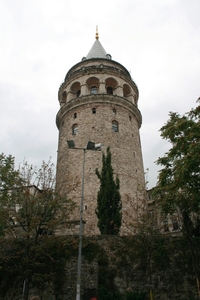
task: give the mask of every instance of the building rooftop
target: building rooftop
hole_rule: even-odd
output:
[[[88,54],[87,53],[86,59],[97,58],[104,58],[108,59],[107,54],[103,47],[98,39],[97,38],[93,45],[91,49]]]
[[[90,59],[94,58],[98,58],[111,59],[111,55],[106,53],[105,49],[104,49],[99,40],[98,30],[96,30],[96,35],[95,37],[96,39],[92,47],[86,57],[85,56],[82,60]]]

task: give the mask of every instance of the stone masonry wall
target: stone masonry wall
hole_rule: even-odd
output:
[[[146,299],[149,299],[149,293],[151,289],[155,300],[185,300],[198,299],[196,284],[196,280],[190,262],[190,255],[188,250],[181,249],[181,244],[179,244],[179,238],[175,239],[165,239],[163,246],[159,249],[154,249],[154,255],[151,261],[151,282],[149,277],[150,275],[148,268],[148,260],[142,252],[142,248],[138,248],[135,237],[98,236],[83,239],[82,271],[81,284],[81,300],[90,300],[93,296],[98,295],[98,291],[102,286],[108,294],[119,293],[125,296],[127,292],[144,292],[146,295]],[[50,290],[43,294],[43,300],[74,300],[76,295],[77,265],[77,256],[73,256],[66,264],[66,274],[65,283],[62,289],[57,295],[55,299]]]
[[[83,61],[71,68],[59,90],[59,100],[61,107],[57,115],[56,121],[59,131],[57,166],[57,177],[56,179],[57,189],[66,194],[76,203],[77,208],[71,216],[72,223],[79,219],[80,203],[82,191],[82,183],[83,161],[85,161],[84,178],[84,214],[83,218],[85,223],[84,230],[84,235],[95,235],[100,233],[97,227],[97,220],[95,212],[99,187],[99,181],[95,173],[97,167],[100,172],[102,165],[102,152],[86,151],[85,160],[83,150],[89,141],[102,144],[102,151],[106,152],[107,147],[110,147],[112,158],[112,165],[115,175],[118,175],[120,182],[120,192],[122,200],[122,225],[120,235],[126,235],[131,234],[130,223],[133,218],[137,219],[139,214],[139,210],[142,210],[146,202],[145,191],[144,173],[139,130],[142,122],[141,114],[138,108],[138,90],[129,73],[123,66],[114,61],[103,59],[92,59]],[[77,149],[68,149],[67,140],[73,140]],[[114,131],[112,127],[112,122],[117,122],[118,126],[118,130]],[[96,93],[91,95],[91,87],[96,86]],[[109,85],[112,90],[112,94],[107,92]],[[72,129],[74,126],[77,128],[75,134]],[[75,182],[79,184],[73,189]]]
[[[149,299],[149,291],[152,289],[154,300],[181,300],[198,299],[197,294],[196,281],[191,269],[188,267],[187,272],[184,262],[176,263],[180,254],[178,250],[174,252],[172,257],[165,259],[165,255],[159,258],[152,262],[152,284],[149,283],[149,274],[147,268],[145,256],[141,262],[137,255],[137,251],[132,247],[135,237],[100,236],[87,239],[87,245],[89,240],[92,247],[83,250],[82,263],[81,296],[81,300],[90,300],[94,295],[98,296],[98,289],[102,286],[112,293],[121,293],[122,295],[132,291],[141,291],[146,293],[146,299]],[[73,257],[66,265],[66,283],[57,298],[59,300],[74,300],[76,295],[77,263],[77,257]],[[169,247],[170,239],[165,241],[165,247]],[[45,295],[42,300],[47,300],[49,296]]]
[[[85,147],[88,141],[92,141],[103,144],[102,150],[104,153],[109,145],[112,155],[112,164],[115,174],[119,175],[120,183],[120,192],[122,197],[123,217],[123,225],[121,234],[131,234],[128,230],[130,221],[133,217],[136,205],[145,200],[144,191],[144,175],[138,124],[138,122],[133,112],[122,106],[117,103],[117,99],[112,99],[115,97],[104,96],[104,103],[99,95],[89,96],[93,98],[92,103],[88,103],[76,107],[67,112],[62,119],[62,125],[60,129],[57,169],[57,187],[66,188],[77,176],[79,179],[79,186],[73,191],[69,193],[69,197],[77,202],[78,208],[73,218],[79,218],[79,206],[81,195],[82,182],[81,182],[83,163],[83,150],[78,150],[68,149],[67,140],[74,140],[76,147]],[[84,219],[86,223],[86,229],[85,234],[97,234],[98,232],[96,225],[97,221],[95,213],[97,194],[99,187],[99,181],[95,173],[96,167],[101,171],[102,163],[102,152],[87,151],[85,158],[84,189]],[[112,120],[116,120],[119,124],[119,132],[112,132]],[[72,135],[72,124],[78,123],[79,130],[77,135]],[[94,106],[96,109],[96,114],[91,113]],[[116,110],[116,115],[112,115],[114,107]],[[74,121],[73,117],[76,111],[77,117]]]

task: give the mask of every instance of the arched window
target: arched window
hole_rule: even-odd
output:
[[[116,115],[116,109],[113,109],[113,114]]]
[[[112,58],[113,57],[109,54],[106,54],[106,57],[111,60]]]
[[[177,218],[174,216],[173,215],[172,220],[173,231],[179,230],[179,226]]]
[[[97,94],[98,89],[97,88],[96,86],[92,86],[90,89],[90,94]]]
[[[77,96],[75,97],[79,97],[81,93],[81,89],[80,82],[77,81],[73,83],[70,88],[71,92],[75,95]]]
[[[95,77],[90,77],[86,80],[86,84],[88,88],[88,90],[90,93],[91,94],[96,94],[98,93],[99,83],[99,78]]]
[[[78,124],[74,124],[72,127],[72,133],[73,135],[77,135],[78,133]]]
[[[168,220],[166,219],[164,219],[163,222],[163,226],[164,232],[168,232],[169,230]]]
[[[119,126],[117,121],[112,121],[112,131],[114,132],[118,132],[119,130]]]
[[[129,85],[128,84],[124,84],[123,87],[123,96],[126,97],[131,94],[131,90]]]
[[[111,77],[107,77],[105,81],[106,91],[108,95],[113,95],[114,90],[117,88],[118,84],[118,83],[115,78]]]
[[[111,87],[107,87],[107,94],[112,95],[113,95],[113,88]]]
[[[92,108],[92,113],[95,114],[96,114],[96,108]]]

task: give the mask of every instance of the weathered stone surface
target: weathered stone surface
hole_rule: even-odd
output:
[[[101,236],[83,238],[83,247],[81,271],[81,300],[89,300],[92,296],[96,295],[99,288],[103,286],[108,292],[114,292],[124,295],[128,292],[138,291],[139,292],[145,292],[148,298],[151,289],[155,300],[185,300],[198,299],[197,292],[196,281],[189,257],[189,252],[180,254],[180,249],[177,242],[179,238],[174,240],[166,239],[164,245],[167,255],[162,257],[162,261],[155,255],[151,263],[151,274],[152,280],[150,283],[147,261],[147,257],[145,258],[138,248],[136,250],[135,237]],[[73,253],[66,262],[64,282],[56,292],[56,296],[54,293],[54,280],[62,280],[64,277],[52,278],[52,282],[45,283],[45,289],[39,290],[30,286],[29,297],[36,295],[40,296],[42,300],[74,300],[76,296],[77,270],[77,259],[78,253]],[[22,288],[17,287],[13,287],[9,292],[7,297],[1,300],[6,300],[20,299]],[[200,245],[197,242],[195,250],[198,254]],[[185,254],[185,266],[182,262],[182,254]],[[163,264],[163,260],[167,259],[167,263]],[[16,288],[19,290],[16,294]],[[171,251],[171,247],[173,247],[173,251]],[[175,240],[175,247],[173,246]]]
[[[144,206],[145,201],[145,189],[144,174],[139,131],[142,121],[141,114],[137,106],[138,100],[138,90],[129,73],[124,67],[115,61],[102,59],[93,59],[91,60],[86,60],[74,66],[67,74],[64,82],[59,89],[59,99],[61,107],[56,120],[59,131],[58,153],[57,166],[57,188],[64,192],[68,191],[76,178],[78,178],[79,184],[75,190],[68,192],[68,196],[74,200],[77,204],[77,209],[71,217],[72,221],[79,219],[79,209],[82,185],[83,154],[83,150],[68,149],[67,140],[74,140],[76,147],[81,148],[86,147],[88,141],[103,144],[102,151],[105,151],[109,145],[112,155],[112,164],[115,174],[117,174],[120,180],[120,191],[122,199],[122,211],[123,217],[120,235],[126,235],[131,233],[129,224],[135,214],[138,214],[138,207]],[[85,235],[95,235],[99,233],[95,211],[97,199],[97,193],[99,189],[99,181],[95,173],[96,167],[101,171],[102,163],[102,153],[99,151],[87,151],[85,157],[84,186],[84,213],[83,218],[85,222],[84,231]],[[114,120],[118,125],[118,131],[114,132],[111,125]],[[92,86],[96,86],[97,90],[97,94],[90,94],[90,90]],[[78,129],[78,134],[73,134],[72,129],[75,123]],[[107,88],[111,88],[113,93],[109,94]]]

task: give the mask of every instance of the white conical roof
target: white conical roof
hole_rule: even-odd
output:
[[[86,57],[83,58],[83,60],[87,59],[98,58],[111,59],[111,55],[107,54],[105,50],[101,44],[99,40],[98,27],[96,29],[96,35],[95,37],[96,39],[92,47]]]
[[[96,39],[91,49],[88,54],[87,53],[86,59],[97,58],[104,58],[108,59],[107,54],[103,47],[98,39]]]

